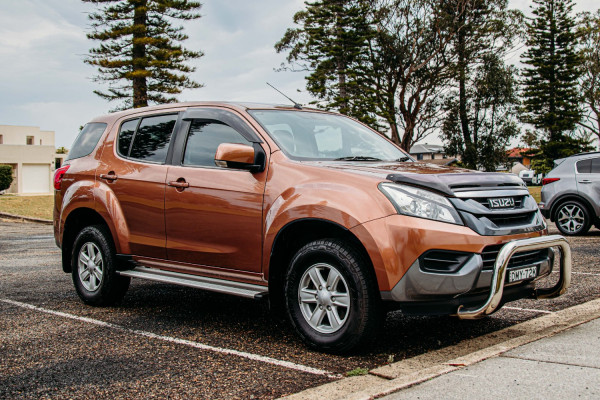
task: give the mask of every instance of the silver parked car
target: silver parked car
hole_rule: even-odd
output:
[[[543,215],[553,221],[561,232],[566,235],[576,235],[585,234],[593,224],[600,230],[600,152],[592,152],[579,154],[554,161],[555,166],[542,181],[541,200],[539,207]]]

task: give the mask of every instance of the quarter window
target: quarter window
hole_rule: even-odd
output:
[[[122,124],[119,132],[118,139],[118,144],[117,146],[119,154],[125,156],[129,156],[129,152],[131,144],[132,139],[138,124],[139,118],[134,120],[128,121]]]
[[[169,142],[178,116],[175,114],[173,115],[165,115],[143,118],[133,138],[133,142],[129,153],[129,157],[139,160],[160,163],[164,163],[166,160]],[[126,143],[127,139],[125,137],[123,147]]]
[[[590,173],[591,171],[592,163],[592,159],[588,159],[577,162],[576,166],[578,174],[579,173]]]
[[[251,145],[252,143],[247,140],[233,128],[223,123],[215,121],[196,120],[191,123],[184,154],[183,164],[190,166],[205,166],[216,167],[214,159],[218,146],[223,143],[234,143]]]
[[[102,123],[87,123],[84,127],[75,140],[70,151],[69,150],[67,161],[85,156],[89,154],[93,151],[106,128],[108,124]]]

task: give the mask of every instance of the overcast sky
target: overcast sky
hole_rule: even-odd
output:
[[[78,0],[0,0],[0,125],[29,125],[56,132],[56,146],[70,147],[81,125],[97,115],[105,114],[117,104],[104,101],[93,93],[93,89],[106,89],[104,85],[91,81],[96,69],[83,63],[84,56],[95,43],[87,39],[85,34],[88,29],[87,13],[95,8]],[[304,6],[302,0],[203,0],[202,18],[186,24],[186,32],[191,38],[183,44],[190,49],[203,51],[206,55],[192,64],[198,68],[191,78],[206,85],[204,88],[184,91],[178,100],[223,100],[269,102],[281,103],[287,101],[266,85],[267,80],[299,102],[305,103],[311,100],[304,90],[304,75],[300,73],[274,71],[284,60],[285,56],[276,53],[273,46],[292,23],[292,15]],[[581,0],[576,2],[576,11],[600,9],[598,0]],[[510,0],[511,6],[528,12],[530,1]],[[429,143],[439,142],[434,138],[430,138]]]

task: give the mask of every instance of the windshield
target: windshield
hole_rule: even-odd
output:
[[[302,111],[270,110],[249,110],[249,112],[270,135],[289,158],[300,160],[333,160],[356,161],[413,161],[410,157],[396,146],[373,131],[349,118],[339,115]]]

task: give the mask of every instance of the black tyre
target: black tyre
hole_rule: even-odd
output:
[[[575,200],[568,200],[558,206],[555,215],[555,222],[556,226],[561,233],[569,236],[582,235],[588,232],[592,224],[592,220],[589,212],[586,206],[580,202]]]
[[[106,227],[99,225],[84,227],[77,236],[74,243],[72,257],[72,276],[75,288],[82,301],[88,305],[101,306],[114,305],[122,300],[129,286],[130,278],[121,276],[116,273],[116,256],[111,236]]]
[[[374,277],[369,272],[368,265],[359,254],[340,240],[327,239],[312,242],[301,248],[292,259],[286,278],[285,289],[287,312],[292,324],[300,336],[309,347],[322,351],[333,353],[346,353],[374,339],[383,319],[383,315],[379,293]]]

